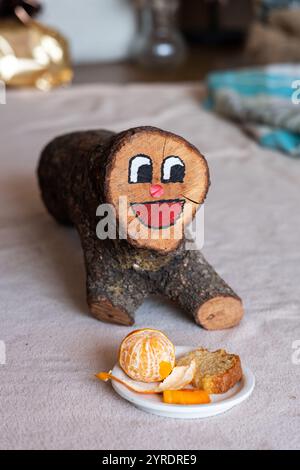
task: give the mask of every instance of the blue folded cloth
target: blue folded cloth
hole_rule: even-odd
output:
[[[300,157],[300,65],[288,64],[280,64],[256,68],[247,68],[234,71],[217,72],[209,74],[207,81],[209,95],[206,106],[224,116],[240,123],[246,131],[255,137],[262,146],[280,150],[293,156]]]
[[[263,19],[266,19],[273,10],[280,9],[280,10],[285,9],[290,9],[299,8],[300,6],[300,0],[260,0],[257,6],[257,10],[258,16]]]

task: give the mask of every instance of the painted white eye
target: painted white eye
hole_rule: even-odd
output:
[[[129,183],[139,183],[152,182],[152,162],[151,158],[146,155],[142,154],[138,154],[130,159],[129,166],[129,170],[128,179]]]
[[[169,156],[164,159],[162,166],[162,173],[161,178],[162,182],[183,182],[185,174],[185,166],[182,160],[177,156]]]

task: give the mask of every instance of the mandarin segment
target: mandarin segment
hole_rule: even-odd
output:
[[[172,370],[175,364],[175,347],[165,334],[158,330],[150,329],[141,329],[132,332],[124,338],[121,344],[119,354],[119,362],[121,367],[128,376],[135,380],[146,382],[153,382],[162,381]]]
[[[172,370],[172,365],[168,362],[162,361],[159,366],[159,370],[160,374],[162,380],[169,376]]]

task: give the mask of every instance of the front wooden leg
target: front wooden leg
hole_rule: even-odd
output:
[[[129,326],[134,324],[135,318],[135,312],[143,302],[146,296],[145,289],[139,289],[140,279],[133,276],[129,271],[123,272],[116,270],[112,271],[102,264],[90,266],[88,266],[87,279],[87,303],[92,314],[98,319],[105,322],[115,323]]]
[[[86,275],[87,303],[92,314],[98,319],[105,322],[115,323],[129,326],[134,324],[135,312],[147,296],[150,289],[148,282],[132,269],[129,269],[118,261],[115,248],[113,244],[99,242],[94,235],[92,230],[85,230],[81,240],[85,258]],[[86,236],[87,232],[91,236]]]
[[[179,303],[183,309],[193,316],[197,324],[209,330],[215,330],[233,327],[239,323],[243,315],[243,307],[241,299],[237,295],[225,282],[207,262],[203,256],[199,251],[189,251],[176,267],[171,269],[168,273],[168,282],[164,285],[163,293],[169,298]]]
[[[102,296],[96,297],[96,298],[88,296],[87,301],[91,314],[97,319],[104,322],[120,324],[121,325],[130,326],[134,324],[134,318],[128,311],[123,308],[114,306],[112,302],[108,299]]]

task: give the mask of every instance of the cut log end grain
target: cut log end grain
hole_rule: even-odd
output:
[[[199,206],[205,199],[209,185],[209,172],[207,162],[201,153],[192,145],[183,138],[169,132],[151,127],[140,127],[123,132],[116,137],[109,154],[105,180],[105,188],[106,200],[115,207],[118,222],[123,228],[131,226],[133,230],[128,230],[128,240],[132,245],[165,253],[174,251],[181,243],[184,236],[184,228],[194,216]],[[126,195],[128,203],[119,207],[119,198]],[[140,237],[133,236],[135,226]]]
[[[125,310],[115,307],[107,300],[103,299],[104,300],[92,301],[88,301],[90,311],[95,318],[104,322],[110,323],[114,323],[126,326],[130,326],[134,324],[134,320]]]
[[[196,322],[204,328],[208,330],[217,330],[230,328],[239,324],[243,316],[244,311],[242,302],[239,298],[219,296],[211,299],[201,305],[196,314]]]

